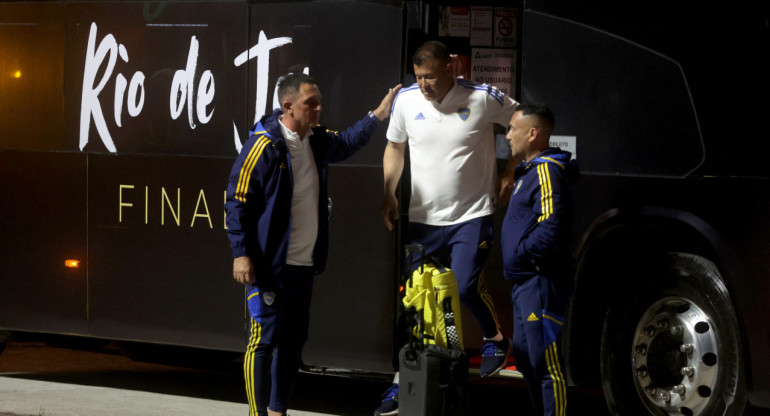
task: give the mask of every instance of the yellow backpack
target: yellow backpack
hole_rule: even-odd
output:
[[[463,350],[459,293],[454,272],[447,268],[442,266],[434,259],[428,258],[426,262],[423,254],[420,260],[423,264],[412,272],[411,276],[405,281],[403,303],[412,335],[425,345],[434,344],[444,348],[451,349]],[[413,244],[406,249],[409,256],[410,248],[418,251],[422,248]]]

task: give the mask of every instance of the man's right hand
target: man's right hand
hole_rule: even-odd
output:
[[[234,259],[233,266],[233,279],[242,284],[254,284],[255,280],[254,267],[251,259],[247,256],[243,256]]]
[[[387,194],[384,198],[382,204],[382,214],[385,225],[389,231],[393,231],[394,226],[391,217],[394,220],[399,218],[398,209],[398,201],[394,194]]]

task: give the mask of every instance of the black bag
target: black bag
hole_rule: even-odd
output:
[[[461,416],[466,414],[464,393],[466,389],[468,376],[468,358],[461,350],[443,348],[435,345],[418,345],[410,342],[400,350],[399,357],[400,364],[399,387],[399,414],[403,416]]]

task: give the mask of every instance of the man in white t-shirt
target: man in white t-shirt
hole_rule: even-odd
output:
[[[453,270],[457,278],[461,301],[480,326],[484,337],[480,372],[483,377],[492,375],[504,367],[510,348],[510,340],[502,336],[490,296],[478,282],[494,239],[492,215],[497,202],[494,124],[507,125],[518,103],[491,86],[455,78],[450,57],[445,46],[432,40],[419,47],[412,59],[417,83],[400,91],[394,102],[387,134],[388,143],[383,158],[384,181],[383,219],[389,231],[393,229],[392,219],[398,218],[398,202],[395,192],[404,167],[405,152],[408,144],[410,153],[411,195],[409,210],[409,241],[424,246],[427,254],[435,257]],[[397,378],[374,415],[397,415]],[[511,182],[506,168],[504,184]]]

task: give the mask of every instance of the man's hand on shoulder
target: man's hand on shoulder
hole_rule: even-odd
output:
[[[394,87],[389,89],[389,92],[385,96],[379,106],[373,112],[374,116],[379,120],[382,121],[389,117],[391,111],[392,105],[396,95],[401,88],[403,84],[399,84]]]

